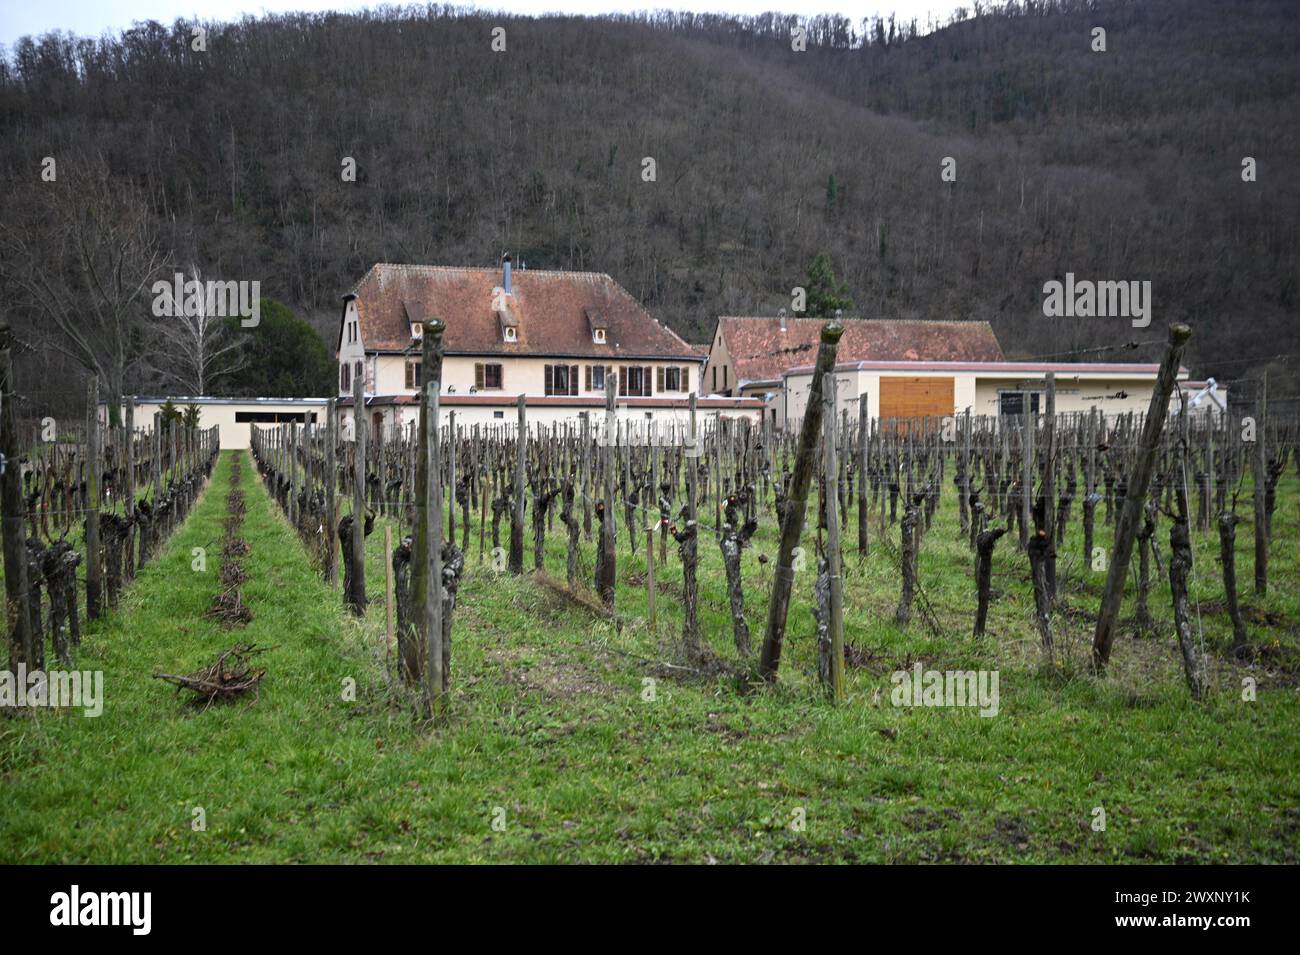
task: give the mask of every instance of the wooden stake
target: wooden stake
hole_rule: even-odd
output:
[[[21,450],[17,430],[14,406],[16,397],[11,355],[11,332],[7,322],[0,321],[0,452],[3,456],[0,478],[0,524],[3,530],[3,549],[7,628],[9,640],[9,671],[16,673],[19,664],[30,665],[37,659],[37,649],[34,644],[29,605],[29,585],[25,542],[23,530],[24,508],[20,464]]]
[[[1186,324],[1177,323],[1170,326],[1167,349],[1159,371],[1144,423],[1132,476],[1115,535],[1115,542],[1094,636],[1093,665],[1098,672],[1102,671],[1108,661],[1123,596],[1125,582],[1136,534],[1149,490],[1151,474],[1158,444],[1168,412],[1170,395],[1175,384],[1183,351],[1192,331]]]
[[[802,425],[794,471],[787,494],[786,507],[782,522],[779,550],[775,569],[759,671],[765,680],[774,682],[778,672],[788,614],[793,578],[794,553],[802,533],[813,466],[814,450],[819,434],[824,407],[823,400],[823,378],[827,372],[833,373],[837,344],[845,328],[837,321],[832,321],[823,326],[818,354]]]

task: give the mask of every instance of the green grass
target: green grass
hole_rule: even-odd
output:
[[[243,631],[224,631],[203,617],[214,593],[231,456],[224,453],[208,492],[161,559],[147,566],[116,616],[90,629],[76,664],[107,673],[103,716],[40,712],[0,721],[0,862],[467,862],[838,861],[1295,862],[1300,844],[1300,707],[1296,695],[1298,490],[1290,474],[1279,491],[1270,594],[1261,600],[1250,593],[1250,528],[1239,528],[1239,576],[1255,641],[1272,646],[1266,662],[1245,668],[1223,658],[1230,630],[1221,610],[1201,614],[1211,667],[1206,701],[1189,700],[1172,640],[1166,583],[1152,594],[1161,637],[1136,639],[1123,630],[1105,678],[1087,675],[1090,618],[1060,617],[1056,665],[1042,665],[1032,624],[1025,559],[1005,537],[997,552],[988,638],[969,637],[974,595],[970,554],[957,538],[952,489],[924,545],[920,575],[941,626],[933,635],[918,616],[905,632],[892,625],[899,576],[884,548],[846,562],[846,637],[870,659],[848,673],[849,701],[832,707],[817,689],[809,607],[812,571],[798,575],[780,684],[744,693],[727,676],[699,677],[678,669],[680,567],[672,548],[660,579],[658,632],[645,626],[644,558],[630,558],[625,532],[619,542],[618,623],[598,618],[529,577],[513,578],[478,564],[477,527],[456,618],[452,697],[444,722],[431,728],[412,720],[411,700],[385,676],[382,526],[367,542],[372,610],[360,623],[345,614],[245,461],[247,602],[257,617]],[[238,639],[274,646],[260,699],[196,711],[149,674],[192,670]],[[1001,714],[987,720],[968,710],[891,707],[890,672],[919,660],[934,668],[997,668]],[[736,663],[717,544],[706,531],[701,540],[701,627],[716,657]],[[756,554],[776,552],[770,518],[744,559],[754,644],[760,640],[768,576]],[[1095,614],[1101,579],[1062,558],[1062,597],[1079,613]],[[1222,599],[1215,548],[1199,534],[1196,593],[1203,605]],[[557,522],[546,553],[551,576],[564,576],[563,527]],[[194,546],[208,546],[208,572],[190,570]],[[1258,680],[1258,700],[1241,700],[1241,677]],[[195,806],[206,812],[206,832],[190,828]],[[357,702],[340,698],[347,678],[357,680]],[[1106,831],[1090,828],[1098,806],[1106,810]],[[1079,552],[1077,518],[1065,553]]]

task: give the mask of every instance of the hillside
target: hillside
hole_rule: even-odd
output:
[[[338,297],[376,260],[489,265],[506,249],[529,267],[607,271],[688,340],[704,340],[717,314],[771,313],[784,306],[816,253],[826,250],[864,317],[989,319],[1011,356],[1149,357],[1153,348],[1113,349],[1119,343],[1160,341],[1165,321],[1191,320],[1193,371],[1232,380],[1288,352],[1297,301],[1297,190],[1300,14],[1287,0],[1152,0],[1146,3],[1034,4],[959,22],[925,36],[885,23],[861,45],[846,22],[815,20],[808,52],[790,51],[789,20],[690,17],[514,19],[438,11],[272,17],[209,27],[206,53],[191,51],[189,26],[149,24],[107,41],[51,36],[16,44],[0,76],[0,148],[6,180],[0,216],[40,237],[43,156],[74,165],[89,151],[142,191],[159,244],[182,269],[197,263],[207,275],[262,281],[262,294],[289,303],[332,342]],[[1052,321],[1042,316],[1042,284],[1069,271],[1086,278],[1151,280],[1156,301],[1152,328],[1137,330],[1121,319]],[[11,315],[38,339],[41,317],[10,294]],[[60,359],[41,351],[22,370],[43,381]],[[1090,29],[1107,28],[1107,53],[1090,52]],[[1258,160],[1258,182],[1241,182],[1242,156]],[[1270,393],[1298,390],[1279,364]],[[957,182],[940,182],[942,158],[956,159]],[[492,52],[492,27],[506,27],[506,51]],[[341,181],[343,157],[356,158],[356,182]],[[643,157],[655,158],[657,181],[642,181]]]

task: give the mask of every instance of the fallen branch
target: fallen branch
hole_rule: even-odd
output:
[[[196,694],[190,702],[196,705],[202,703],[205,708],[216,701],[228,701],[251,691],[257,699],[260,683],[266,673],[266,669],[255,669],[248,664],[251,658],[271,648],[260,648],[253,644],[238,644],[220,653],[215,663],[187,675],[154,673],[152,677],[176,685],[178,696],[183,689]]]

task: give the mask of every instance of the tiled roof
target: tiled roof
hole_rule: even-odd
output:
[[[637,358],[696,358],[691,346],[648,313],[628,292],[606,274],[513,269],[511,295],[505,299],[506,309],[495,311],[503,275],[498,268],[484,268],[375,264],[354,288],[363,345],[367,351],[403,350],[414,345],[409,325],[414,321],[436,317],[445,321],[444,347],[447,354],[546,355],[599,358],[610,360]],[[502,324],[516,326],[518,342],[503,341]],[[606,328],[606,343],[598,344],[593,341],[593,326]]]
[[[837,360],[841,362],[869,360],[886,361],[1000,361],[1005,358],[988,322],[881,320],[844,318],[845,331],[839,342]],[[814,363],[824,319],[786,319],[784,332],[778,317],[720,317],[718,326],[731,361],[737,382],[777,381],[788,368]]]

